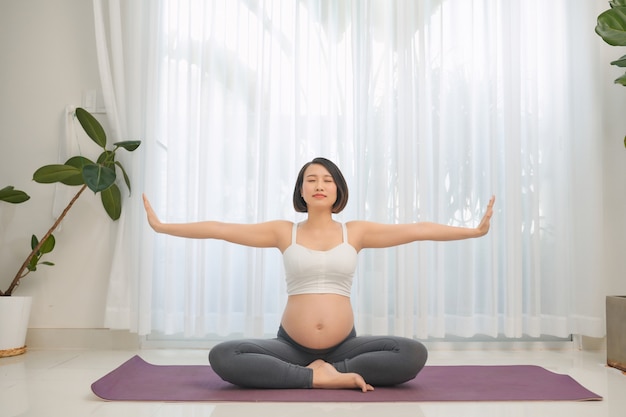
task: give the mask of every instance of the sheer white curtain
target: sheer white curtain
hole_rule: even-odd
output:
[[[141,139],[143,143],[137,152],[120,156],[131,180],[132,194],[123,194],[123,210],[117,225],[117,234],[111,269],[105,316],[105,326],[112,328],[123,328],[142,334],[150,333],[151,285],[151,256],[150,236],[145,230],[145,217],[140,197],[143,190],[151,181],[152,174],[146,168],[154,153],[149,138],[153,136],[154,121],[157,116],[151,105],[155,93],[156,59],[153,53],[156,42],[153,38],[158,20],[158,3],[149,1],[123,2],[119,0],[93,0],[95,34],[100,76],[110,135],[121,140]]]
[[[432,221],[471,227],[477,223],[491,194],[498,195],[492,233],[479,240],[443,243],[422,242],[391,249],[362,251],[353,296],[359,333],[391,333],[418,338],[483,335],[507,337],[582,334],[599,337],[604,334],[600,187],[602,158],[593,138],[600,127],[597,66],[584,58],[595,54],[594,24],[597,6],[583,1],[526,2],[445,0],[419,1],[164,0],[141,3],[150,13],[131,13],[128,47],[142,52],[143,62],[126,51],[122,73],[137,74],[135,107],[117,94],[115,102],[126,103],[126,121],[139,108],[145,161],[137,167],[145,189],[163,220],[174,222],[213,219],[234,222],[259,222],[278,218],[299,221],[290,204],[297,169],[315,156],[329,157],[341,167],[350,187],[350,202],[338,220],[364,219],[392,223]],[[138,202],[134,202],[114,267],[107,314],[109,326],[130,328],[140,333],[181,334],[188,338],[239,334],[251,336],[270,335],[276,331],[285,299],[281,254],[276,250],[244,248],[218,241],[194,241],[156,235],[146,228]]]

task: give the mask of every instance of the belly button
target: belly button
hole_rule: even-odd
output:
[[[323,330],[324,326],[323,324],[319,323],[318,325],[317,323],[316,329],[319,331]]]

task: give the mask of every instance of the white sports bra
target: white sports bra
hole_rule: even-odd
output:
[[[342,223],[343,237],[343,243],[327,251],[312,250],[296,243],[296,235],[298,226],[295,222],[293,226],[291,245],[282,253],[286,276],[287,291],[288,295],[307,294],[321,294],[325,293],[336,294],[350,297],[353,276],[357,265],[357,251],[348,243],[347,228]]]

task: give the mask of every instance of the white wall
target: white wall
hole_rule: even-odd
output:
[[[58,145],[64,136],[64,111],[67,105],[80,105],[85,90],[98,90],[100,85],[95,48],[92,2],[87,0],[0,0],[0,186],[13,185],[30,193],[31,200],[19,206],[0,204],[0,283],[4,291],[29,251],[31,234],[43,235],[53,223],[52,210],[53,185],[37,184],[31,180],[33,172],[40,166],[57,162]],[[24,279],[16,294],[34,296],[30,327],[53,328],[87,328],[102,327],[109,266],[105,263],[110,256],[112,225],[94,196],[87,191],[70,212],[61,231],[56,233],[57,249],[47,257],[57,266],[41,268]],[[86,153],[97,151],[97,147],[81,136],[81,145]]]
[[[92,2],[87,0],[0,0],[0,186],[12,184],[27,191],[33,198],[21,206],[0,205],[0,282],[4,288],[27,254],[31,233],[41,236],[54,221],[51,212],[54,186],[31,182],[32,174],[40,165],[56,162],[58,144],[64,134],[63,115],[66,104],[80,104],[85,91],[99,89],[99,81],[93,31]],[[113,225],[92,195],[86,193],[72,210],[61,231],[57,233],[57,248],[49,257],[57,266],[44,268],[25,279],[17,294],[35,296],[30,326],[34,328],[102,328],[113,230]],[[605,91],[598,92],[607,98],[605,131],[598,133],[598,145],[603,147],[605,167],[603,187],[605,212],[604,222],[605,246],[605,262],[598,270],[598,280],[608,278],[608,294],[626,294],[626,151],[621,140],[626,133],[626,88],[611,84],[620,71],[607,64],[625,52],[605,45],[601,47],[603,75],[607,79]],[[596,0],[600,11],[609,3],[603,0]],[[89,142],[82,141],[85,151],[92,151]]]
[[[597,139],[599,144],[603,145],[604,159],[603,184],[598,185],[603,187],[604,201],[604,233],[605,239],[603,272],[609,281],[607,291],[609,295],[626,295],[626,149],[624,145],[624,139],[626,135],[626,87],[615,84],[611,81],[625,73],[623,69],[612,66],[608,63],[626,54],[626,48],[603,46],[603,57],[606,64],[605,77],[607,81],[606,88],[603,93],[606,99],[604,133],[599,132]]]
[[[603,189],[604,222],[604,230],[597,232],[604,234],[604,264],[597,267],[598,275],[595,279],[607,278],[607,295],[626,295],[626,149],[624,145],[624,138],[626,134],[626,87],[614,84],[613,80],[624,74],[625,70],[609,64],[626,53],[626,48],[609,46],[600,37],[596,36],[596,41],[599,48],[598,63],[604,89],[597,93],[603,96],[603,105],[604,121],[603,126],[596,139],[602,148],[604,168],[603,175],[603,183],[597,185]],[[597,6],[597,12],[596,16],[610,7],[607,0],[594,0]],[[584,222],[585,218],[576,220]],[[584,171],[585,167],[578,167]]]

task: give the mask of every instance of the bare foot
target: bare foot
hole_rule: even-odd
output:
[[[371,385],[367,384],[363,378],[359,374],[353,373],[341,373],[335,369],[332,365],[320,359],[319,359],[306,366],[313,370],[313,388],[335,389],[358,388],[362,390],[362,392],[373,391],[374,389]]]

